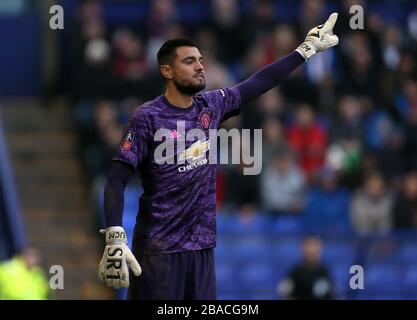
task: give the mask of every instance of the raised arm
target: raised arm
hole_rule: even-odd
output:
[[[332,30],[337,19],[338,13],[332,13],[326,23],[315,27],[309,31],[305,40],[294,52],[266,66],[254,74],[246,80],[236,85],[241,95],[241,104],[244,104],[248,102],[276,86],[290,75],[292,71],[313,55],[318,52],[325,50],[338,44],[338,37],[333,34]]]

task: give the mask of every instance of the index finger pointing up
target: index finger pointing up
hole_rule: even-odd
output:
[[[338,13],[332,13],[328,19],[325,23],[322,29],[323,32],[328,32],[332,30],[336,22],[338,17]]]

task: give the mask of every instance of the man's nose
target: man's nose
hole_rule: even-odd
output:
[[[196,67],[197,71],[203,71],[204,69],[204,67],[202,63],[201,62],[197,62],[197,63]]]

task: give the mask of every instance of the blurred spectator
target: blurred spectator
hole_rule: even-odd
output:
[[[291,269],[287,277],[284,278],[278,285],[278,291],[281,297],[285,299],[302,300],[317,300],[334,299],[332,279],[331,280],[327,266],[322,261],[321,256],[323,248],[323,242],[317,237],[311,236],[304,239],[302,245],[302,261]]]
[[[415,11],[410,12],[408,17],[407,22],[408,32],[411,37],[414,41],[417,41],[417,5],[414,10]]]
[[[257,42],[249,48],[247,52],[243,58],[244,59],[242,65],[241,64],[240,77],[241,79],[245,79],[252,75],[266,65],[267,61],[267,52],[266,47]]]
[[[243,28],[247,30],[248,40],[253,43],[256,42],[262,43],[267,40],[276,23],[275,18],[275,14],[274,1],[270,0],[254,0],[253,15],[249,15],[245,20],[246,24]]]
[[[277,150],[287,149],[287,145],[281,123],[275,118],[271,117],[266,119],[262,126],[263,130],[263,142],[262,159],[265,166],[270,164],[272,165],[276,158]]]
[[[313,106],[315,110],[318,110],[318,106],[320,95],[316,86],[314,86],[311,82],[306,80],[304,75],[306,66],[306,64],[304,64],[292,72],[291,76],[285,81],[279,85],[281,91],[283,95],[289,103],[296,104],[308,103]]]
[[[118,113],[116,109],[116,105],[111,101],[105,100],[97,102],[93,107],[93,118],[95,126],[93,127],[92,136],[90,139],[92,139],[85,152],[85,161],[88,167],[88,172],[91,176],[91,178],[107,173],[110,167],[112,158],[117,146],[120,142],[122,137],[122,127],[118,121]]]
[[[398,67],[400,62],[403,43],[402,33],[399,27],[395,25],[391,25],[387,27],[383,36],[383,46],[382,50],[384,62],[386,67],[391,70],[396,70]]]
[[[325,166],[339,173],[341,183],[350,189],[354,189],[358,187],[358,183],[360,183],[360,179],[361,165],[362,155],[360,146],[358,142],[353,140],[347,140],[340,143],[336,143],[331,145],[327,148],[326,155]]]
[[[81,3],[76,12],[72,26],[72,53],[72,59],[74,59],[73,63],[78,63],[82,58],[82,53],[87,42],[96,38],[105,38],[106,31],[106,27],[104,22],[102,6],[99,0],[88,0]]]
[[[332,141],[331,145],[328,147],[326,155],[326,165],[331,167],[336,170],[340,171],[342,183],[351,188],[356,188],[360,182],[360,168],[362,153],[363,129],[363,122],[361,106],[359,99],[353,95],[345,94],[340,97],[338,105],[338,113],[332,120],[330,137]]]
[[[339,184],[339,178],[336,172],[328,168],[325,168],[319,172],[319,185],[311,187],[307,194],[304,221],[306,230],[313,232],[330,233],[341,233],[350,231],[349,214],[350,195],[347,189]]]
[[[227,201],[235,206],[238,213],[242,212],[243,216],[250,216],[255,213],[259,205],[259,175],[244,175],[243,172],[245,165],[243,162],[240,164],[231,166],[231,170],[228,172],[226,184],[226,196]]]
[[[229,64],[235,63],[236,57],[240,57],[247,47],[246,44],[247,39],[244,30],[240,29],[243,27],[242,23],[242,19],[238,2],[235,0],[223,1],[225,0],[211,0],[211,12],[209,26],[216,34],[218,42],[220,45],[218,49],[218,57],[221,62]]]
[[[72,30],[71,59],[68,70],[71,79],[70,84],[70,91],[75,102],[85,98],[95,98],[112,92],[114,83],[111,71],[111,49],[107,39],[107,27],[104,20],[102,6],[100,1],[92,0],[87,0],[81,4],[74,21]]]
[[[147,64],[144,52],[143,44],[138,37],[135,36],[132,32],[127,29],[119,29],[114,33],[112,42],[113,48],[113,59],[112,64],[114,69],[113,71],[116,76],[131,80],[141,79],[147,72]]]
[[[305,1],[302,2],[300,13],[304,18],[297,20],[298,38],[301,39],[308,33],[312,26],[320,25],[325,19],[325,1],[321,0]],[[312,58],[312,62],[305,65],[306,74],[311,84],[320,85],[332,73],[333,55],[333,50],[328,50],[322,55],[317,55]]]
[[[368,114],[364,122],[364,126],[365,142],[370,151],[375,153],[378,169],[390,182],[394,182],[403,173],[406,166],[406,160],[403,154],[404,142],[404,138],[402,130],[399,125],[392,120],[388,113],[379,109],[377,109]]]
[[[256,129],[263,128],[264,130],[265,137],[268,141],[268,135],[266,125],[267,125],[273,122],[285,121],[287,116],[288,107],[283,96],[278,89],[275,88],[270,90],[249,104],[244,112],[241,113],[242,123],[242,128],[249,129]],[[275,143],[275,139],[270,142]],[[281,123],[277,123],[280,127]]]
[[[151,2],[150,11],[148,15],[148,19],[147,23],[148,29],[148,38],[160,38],[172,24],[179,21],[179,16],[177,11],[176,4],[174,0],[153,0]]]
[[[157,62],[155,58],[158,50],[165,41],[171,38],[176,38],[181,36],[183,32],[180,23],[179,25],[180,19],[175,0],[155,0],[150,2],[150,11],[147,15],[148,19],[146,27],[147,31],[146,37],[147,39],[147,48],[146,52],[147,59],[151,65],[155,67],[157,66]]]
[[[183,28],[181,24],[173,22],[165,27],[157,36],[153,36],[148,39],[146,47],[146,59],[150,67],[159,74],[159,70],[156,57],[158,51],[162,45],[166,40],[177,38],[185,37]]]
[[[91,99],[101,98],[102,96],[113,97],[116,95],[117,89],[111,68],[111,51],[110,46],[106,40],[101,38],[88,41],[84,49],[83,59],[78,66],[74,69],[72,87],[73,98],[78,101],[84,98]]]
[[[407,161],[406,157],[403,152],[404,146],[404,136],[402,130],[397,125],[390,138],[386,147],[376,153],[378,161],[378,167],[390,184],[396,184],[400,178],[402,174],[406,171]]]
[[[303,103],[297,106],[294,123],[288,128],[288,141],[289,145],[296,155],[299,163],[305,174],[310,177],[315,174],[318,169],[323,165],[325,158],[325,152],[328,141],[328,134],[325,128],[317,120],[311,106],[305,103]]]
[[[195,38],[196,38],[196,43],[198,43],[200,52],[202,53],[209,52],[215,56],[217,60],[218,59],[220,55],[219,50],[220,45],[216,34],[210,27],[203,27],[197,31]]]
[[[408,169],[417,171],[417,110],[412,110],[406,124],[405,133],[405,142],[404,153],[407,157],[407,167]]]
[[[353,226],[357,233],[363,235],[370,235],[378,233],[385,233],[391,231],[392,225],[392,217],[391,217],[393,202],[393,195],[386,187],[383,176],[376,174],[370,176],[365,180],[363,188],[356,192],[352,199],[351,210],[351,218]]]
[[[275,215],[280,214],[297,214],[302,210],[304,203],[304,194],[305,183],[303,175],[290,153],[286,150],[282,150],[277,152],[274,159],[270,161],[266,168],[264,168],[261,174],[261,185],[262,205],[268,213]]]
[[[271,118],[275,118],[285,122],[286,118],[285,117],[288,112],[286,103],[284,98],[280,90],[276,88],[270,90],[262,95],[259,99],[259,105],[258,109],[262,114],[263,119]]]
[[[24,7],[30,4],[25,0],[3,0],[0,4],[0,13],[3,14],[18,14],[23,11]]]
[[[272,62],[290,53],[297,47],[299,43],[294,30],[288,25],[280,25],[275,28],[272,37],[272,51],[270,55],[270,61],[267,62]]]
[[[44,300],[49,298],[51,293],[49,289],[49,282],[43,269],[40,265],[40,254],[36,249],[30,248],[25,248],[21,254],[17,255],[10,260],[0,263],[0,300]]]
[[[298,20],[299,31],[301,37],[309,32],[312,26],[320,25],[325,17],[325,1],[321,0],[303,0],[300,9],[300,15],[303,19]]]
[[[401,91],[396,94],[395,105],[397,109],[399,114],[401,115],[402,119],[406,121],[410,116],[413,111],[417,113],[417,80],[411,78],[407,78],[403,80],[401,87]]]
[[[404,177],[402,189],[395,199],[393,211],[393,225],[396,230],[401,229],[417,229],[417,172],[410,172]]]
[[[367,147],[374,151],[382,150],[389,144],[393,134],[396,128],[392,120],[389,115],[385,112],[380,110],[379,108],[375,108],[375,110],[371,112],[367,115],[363,125],[364,127],[364,142],[366,143]]]
[[[212,90],[224,87],[232,86],[235,82],[233,76],[225,66],[215,59],[214,55],[210,52],[202,52],[205,69],[206,89],[208,90]]]
[[[332,122],[331,137],[333,142],[339,143],[345,141],[353,141],[360,142],[363,140],[363,136],[362,119],[363,113],[360,102],[355,96],[348,94],[343,94],[339,99],[338,103],[337,116]]]
[[[378,82],[379,74],[379,70],[376,66],[376,62],[373,56],[373,53],[370,48],[370,42],[366,35],[361,33],[353,33],[343,41],[347,43],[346,47],[347,56],[343,79],[341,86],[345,89],[349,90],[356,95],[365,96],[370,96],[379,103],[381,102],[379,98],[380,94],[379,81]]]

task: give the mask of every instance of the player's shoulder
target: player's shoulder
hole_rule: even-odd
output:
[[[220,89],[216,89],[203,92],[195,96],[196,99],[201,99],[210,100],[218,98],[226,98],[227,88],[218,88]]]
[[[240,97],[240,93],[236,87],[223,87],[225,88],[221,88],[208,91],[204,92],[200,94],[201,98],[213,103],[222,103],[226,101],[230,100],[231,97]]]
[[[140,119],[150,119],[160,112],[161,112],[161,108],[160,97],[148,101],[142,104],[137,107],[136,108],[131,116],[131,120]]]

